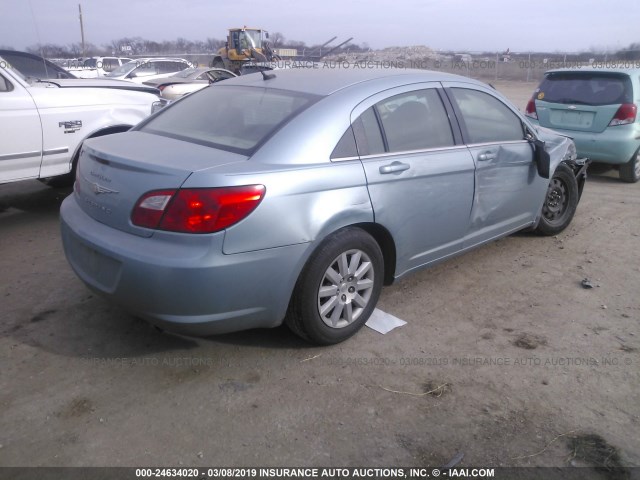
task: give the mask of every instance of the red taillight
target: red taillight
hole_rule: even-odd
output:
[[[160,85],[156,87],[159,89],[158,90],[162,92],[166,87],[166,85]]]
[[[245,218],[256,208],[264,196],[265,187],[260,185],[234,187],[167,190],[150,192],[142,196],[135,206],[131,218],[133,224],[144,227],[186,233],[211,233],[225,229]]]
[[[535,101],[532,97],[528,102],[526,106],[525,113],[526,116],[536,119],[538,119],[535,103]]]
[[[610,122],[609,126],[613,126],[629,124],[634,123],[636,119],[637,111],[637,106],[634,104],[622,104],[617,111],[614,117]]]

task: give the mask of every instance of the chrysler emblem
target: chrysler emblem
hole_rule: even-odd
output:
[[[93,192],[97,195],[102,194],[118,194],[119,192],[115,190],[110,189],[98,184],[99,183],[91,183]]]

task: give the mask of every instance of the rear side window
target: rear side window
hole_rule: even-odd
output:
[[[288,91],[264,88],[234,86],[224,87],[204,89],[187,97],[166,109],[141,127],[139,130],[247,155],[251,154],[277,130],[309,106],[320,97]]]
[[[389,152],[396,152],[443,147],[454,145],[454,139],[445,109],[439,96],[435,89],[427,89],[394,96],[378,103],[376,108],[379,115],[387,142]]]
[[[189,68],[189,65],[183,62],[169,61],[159,62],[159,73],[171,73],[181,71]]]
[[[352,128],[350,126],[345,132],[336,146],[330,157],[332,159],[348,158],[353,157],[357,157],[358,153]]]
[[[463,120],[467,133],[467,142],[472,144],[524,140],[524,131],[522,121],[513,111],[497,98],[484,92],[462,88],[452,88],[451,92],[462,114]]]
[[[353,124],[353,128],[357,145],[358,153],[362,156],[378,154],[385,152],[385,147],[377,117],[372,106],[362,114]]]
[[[158,68],[158,62],[153,62],[147,61],[140,64],[134,69],[133,73],[138,76],[150,75],[154,75],[159,73]]]
[[[537,91],[535,98],[542,101],[554,103],[597,106],[627,103],[632,103],[633,99],[631,79],[626,75],[603,72],[560,72],[548,74]]]

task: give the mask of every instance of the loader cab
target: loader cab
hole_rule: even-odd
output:
[[[260,50],[263,46],[263,38],[268,40],[268,32],[258,29],[241,28],[243,29],[230,29],[228,41],[230,50],[236,50],[239,55],[241,51],[249,49]]]

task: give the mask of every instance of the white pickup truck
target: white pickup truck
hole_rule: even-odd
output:
[[[75,172],[75,164],[83,141],[88,138],[126,131],[164,105],[166,101],[159,98],[157,89],[118,80],[58,78],[70,75],[37,56],[20,52],[0,51],[0,184],[27,179],[40,179],[53,186],[72,185]],[[44,66],[41,74],[35,73]]]

